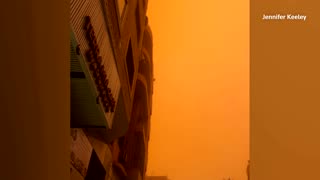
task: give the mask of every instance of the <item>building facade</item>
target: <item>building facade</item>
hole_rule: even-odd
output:
[[[71,139],[72,143],[71,152],[71,168],[75,178],[96,179],[106,179],[112,177],[122,179],[144,179],[148,160],[148,144],[150,132],[150,119],[152,112],[153,74],[153,62],[152,58],[153,38],[146,14],[148,4],[148,0],[70,0],[70,34],[71,38],[70,45],[71,52],[70,56],[71,98]]]

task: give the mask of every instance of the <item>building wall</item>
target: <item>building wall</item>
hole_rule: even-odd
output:
[[[124,165],[128,170],[131,168],[140,168],[143,176],[144,176],[147,165],[148,145],[150,130],[150,121],[152,109],[153,77],[152,48],[152,35],[150,27],[148,25],[148,20],[146,16],[147,4],[148,2],[144,0],[131,0],[126,4],[121,17],[118,12],[117,5],[117,1],[105,1],[106,3],[108,25],[118,70],[120,79],[122,86],[122,92],[126,110],[130,119],[128,130],[124,136],[124,144],[120,144],[121,153]],[[129,46],[131,45],[134,68],[133,81],[130,85],[129,70],[127,67],[127,55],[130,50]],[[144,163],[136,163],[136,159],[139,153],[132,150],[142,151],[142,149],[135,149],[133,146],[143,147],[143,157],[139,157]],[[138,139],[134,138],[137,131],[141,131],[145,135]]]
[[[150,121],[152,109],[153,77],[152,48],[152,35],[146,15],[148,0],[127,0],[122,2],[127,2],[122,11],[121,17],[118,8],[118,0],[71,0],[71,29],[74,33],[77,41],[81,43],[80,52],[86,52],[88,47],[85,41],[85,32],[81,29],[83,17],[90,14],[92,17],[100,48],[100,52],[103,52],[106,71],[110,77],[114,77],[110,84],[113,86],[112,92],[116,94],[116,98],[117,102],[115,112],[112,113],[112,122],[109,128],[93,127],[86,128],[86,132],[89,140],[102,164],[108,159],[106,154],[107,144],[114,142],[113,146],[119,146],[119,148],[112,148],[110,150],[116,149],[120,152],[110,152],[110,154],[119,154],[119,159],[117,156],[112,158],[113,163],[120,167],[125,167],[124,171],[119,175],[127,174],[129,178],[137,175],[131,172],[139,171],[139,175],[144,179],[147,165],[148,145],[150,130]],[[117,139],[123,139],[119,145]],[[93,111],[86,108],[85,110],[92,113]],[[93,84],[91,89],[96,89]],[[117,175],[115,170],[115,176]]]
[[[128,116],[130,116],[132,109],[132,104],[134,96],[135,82],[136,81],[141,51],[143,33],[145,28],[146,18],[146,10],[143,6],[143,0],[131,0],[126,2],[128,2],[123,12],[123,15],[121,19],[119,18],[118,13],[116,1],[111,1],[105,0],[106,4],[108,25],[110,31],[111,39],[113,46],[113,50],[115,53],[115,57],[117,64],[118,69],[124,97],[125,105]],[[131,88],[129,81],[126,59],[126,56],[128,51],[128,47],[131,43],[132,47],[134,67],[133,83]],[[137,30],[139,26],[140,31],[139,35],[140,39],[138,39]]]
[[[79,45],[79,56],[81,57],[79,60],[86,77],[86,80],[96,82],[96,78],[94,78],[94,72],[90,68],[90,58],[88,58],[87,53],[93,47],[90,47],[86,29],[85,26],[87,19],[85,18],[90,17],[90,24],[92,25],[94,36],[96,40],[97,46],[100,50],[97,54],[101,57],[103,67],[102,68],[105,73],[107,78],[109,82],[107,86],[111,91],[111,95],[114,99],[117,104],[121,86],[119,75],[117,68],[114,54],[112,50],[112,45],[110,41],[110,36],[108,32],[106,19],[105,18],[104,7],[100,0],[71,0],[70,4],[71,8],[70,15],[70,28],[74,35],[75,40]],[[114,112],[105,112],[106,119],[108,124],[108,128],[112,127]],[[99,94],[98,87],[95,83],[95,85],[91,85],[91,89],[94,94],[97,98]],[[87,109],[86,107],[81,110]],[[102,104],[101,100],[99,104]],[[81,97],[78,98],[80,101]]]
[[[128,176],[126,179],[127,180],[142,180],[142,177],[139,169],[131,169],[130,171],[129,169]]]

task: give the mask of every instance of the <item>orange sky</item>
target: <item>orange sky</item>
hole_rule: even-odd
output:
[[[240,0],[228,1],[214,1],[210,0],[200,1],[172,0],[149,0],[148,12],[149,22],[153,32],[154,55],[153,53],[155,83],[154,81],[153,112],[151,119],[151,135],[149,145],[149,158],[147,175],[168,175],[171,180],[221,180],[225,177],[231,177],[235,180],[245,180],[247,160],[249,159],[249,1]]]

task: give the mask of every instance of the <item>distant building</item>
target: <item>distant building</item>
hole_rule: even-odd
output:
[[[146,175],[145,180],[168,180],[168,177],[166,176],[147,176]]]
[[[146,14],[147,10],[148,0],[70,0],[70,53],[71,101],[71,126],[73,134],[71,134],[73,144],[71,148],[71,155],[74,161],[71,165],[74,173],[81,171],[80,176],[89,180],[94,179],[98,180],[111,176],[112,173],[121,179],[129,178],[131,176],[144,179],[148,158],[148,144],[150,132],[150,119],[152,112],[153,74],[153,39]]]
[[[248,161],[247,170],[247,176],[248,180],[250,180],[250,160]]]

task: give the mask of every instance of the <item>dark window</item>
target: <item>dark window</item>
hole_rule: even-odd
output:
[[[94,149],[92,152],[92,154],[90,160],[88,169],[87,174],[85,178],[85,180],[105,180],[106,172],[103,165],[102,164],[95,151]]]
[[[133,54],[131,40],[129,42],[126,58],[126,62],[129,79],[130,85],[131,87],[132,85],[134,73],[134,69]]]
[[[86,78],[84,72],[71,72],[70,74],[71,78],[76,78],[85,79]]]

